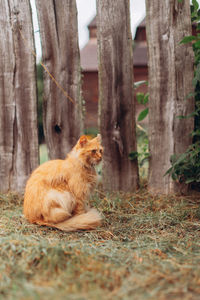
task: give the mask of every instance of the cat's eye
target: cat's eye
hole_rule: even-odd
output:
[[[95,149],[94,148],[91,152],[94,154],[96,154],[97,150]]]
[[[100,151],[99,151],[101,155],[103,152],[103,150],[101,148]]]

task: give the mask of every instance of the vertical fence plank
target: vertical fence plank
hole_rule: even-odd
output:
[[[53,0],[46,1],[40,0],[36,0],[36,4],[39,21],[40,31],[42,43],[42,61],[49,71],[74,101],[74,103],[67,99],[64,94],[52,80],[45,71],[44,75],[44,126],[45,136],[50,158],[64,158],[66,154],[76,142],[82,131],[82,112],[80,58],[78,43],[77,14],[76,0],[61,0],[57,1]]]
[[[34,48],[32,21],[30,5],[28,0],[17,1],[11,0],[3,0],[1,3],[0,26],[0,95],[0,188],[1,192],[10,190],[21,192],[25,185],[27,178],[35,167],[38,165],[38,145],[37,122],[37,108],[36,85],[35,59],[30,50]],[[26,41],[25,45],[20,32],[21,31]]]
[[[193,54],[191,45],[182,45],[180,42],[184,36],[191,34],[190,4],[189,1],[166,1],[162,2],[158,0],[146,0],[146,5],[147,15],[146,19],[147,27],[148,52],[149,60],[149,91],[150,95],[149,108],[149,122],[150,152],[151,156],[150,161],[149,188],[152,192],[159,193],[172,193],[179,190],[179,186],[168,176],[164,176],[165,172],[170,168],[170,155],[183,153],[187,148],[191,142],[191,138],[190,133],[193,129],[193,118],[181,120],[176,117],[191,113],[194,109],[194,103],[192,99],[186,100],[186,96],[193,91],[192,81],[193,75]]]
[[[137,150],[136,149],[135,116],[135,107],[133,93],[133,61],[132,40],[130,28],[130,23],[129,0],[97,0],[98,27],[99,76],[100,107],[100,130],[102,135],[104,148],[105,148],[103,164],[103,184],[105,189],[111,191],[118,191],[120,190],[128,192],[133,191],[138,187],[138,168],[137,159],[133,160],[129,160],[129,153]]]

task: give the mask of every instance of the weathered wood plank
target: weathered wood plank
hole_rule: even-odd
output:
[[[146,0],[146,6],[147,14],[146,18],[147,28],[149,67],[149,91],[150,95],[149,108],[149,123],[150,151],[151,155],[150,162],[149,188],[152,192],[171,193],[178,191],[180,187],[168,176],[163,176],[171,165],[170,162],[170,156],[174,154],[183,153],[191,142],[191,136],[189,135],[193,128],[193,119],[181,120],[176,117],[182,115],[186,115],[194,110],[194,103],[192,99],[186,101],[185,98],[189,93],[193,91],[192,81],[193,75],[193,54],[191,45],[180,45],[180,42],[184,36],[191,34],[190,3],[186,1],[179,2],[175,0],[168,1],[150,0]]]
[[[17,1],[11,0],[3,0],[1,3],[0,26],[0,111],[0,191],[6,191],[10,190],[15,191],[23,191],[27,178],[32,171],[38,164],[38,145],[37,122],[37,108],[36,85],[35,59],[30,50],[34,48],[32,21],[30,5],[28,0]],[[26,40],[26,45],[25,45],[20,33],[20,29]]]
[[[134,191],[138,186],[138,171],[137,158],[134,162],[128,159],[129,153],[136,150],[135,115],[135,107],[133,93],[133,61],[132,40],[130,28],[130,23],[129,0],[117,0],[113,1],[103,0],[97,0],[98,26],[98,44],[99,66],[99,90],[100,94],[99,98],[100,108],[100,129],[103,141],[103,145],[105,149],[103,163],[103,184],[105,189],[111,191],[121,190],[127,192]]]
[[[46,1],[40,0],[36,0],[36,5],[38,14],[42,44],[42,59],[44,64],[50,72],[64,89],[67,93],[76,103],[73,103],[65,97],[63,93],[45,71],[44,76],[44,127],[45,137],[48,148],[50,158],[64,158],[66,154],[76,142],[82,131],[82,110],[81,87],[80,57],[78,43],[77,14],[76,4],[75,0],[61,0],[57,1],[53,0]]]

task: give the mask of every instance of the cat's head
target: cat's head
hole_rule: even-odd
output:
[[[83,163],[84,165],[93,166],[97,165],[102,159],[103,152],[103,148],[101,144],[101,137],[98,133],[97,137],[96,137],[92,139],[88,139],[86,135],[81,136],[74,148],[79,158]]]

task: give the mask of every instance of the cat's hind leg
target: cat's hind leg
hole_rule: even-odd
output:
[[[53,223],[58,223],[66,220],[71,217],[73,209],[74,209],[75,205],[75,200],[71,194],[72,193],[70,193],[66,191],[58,191],[54,189],[50,189],[52,190],[48,191],[45,197],[43,204],[43,209],[42,217],[44,222]]]

